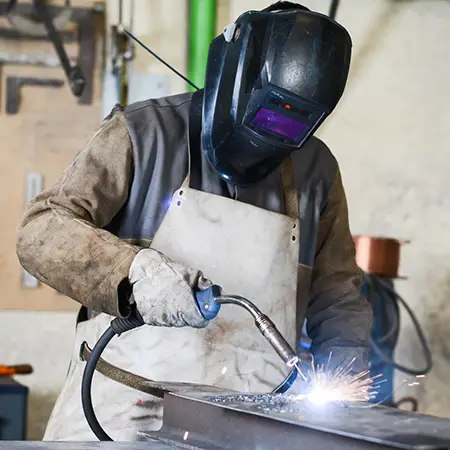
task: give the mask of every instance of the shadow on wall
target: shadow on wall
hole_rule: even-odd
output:
[[[27,436],[27,440],[39,441],[43,438],[46,426],[54,405],[57,399],[58,393],[49,393],[44,395],[41,393],[34,393],[30,390],[28,405]]]

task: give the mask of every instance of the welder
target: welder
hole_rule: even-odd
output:
[[[205,384],[245,392],[270,392],[288,372],[241,308],[225,308],[211,321],[199,311],[195,293],[216,284],[226,293],[247,297],[271,319],[293,347],[300,336],[305,316],[316,362],[326,361],[332,351],[331,364],[336,366],[354,360],[352,371],[367,369],[371,313],[370,307],[360,294],[361,276],[354,257],[354,246],[349,229],[347,205],[338,164],[327,146],[313,135],[341,99],[347,79],[351,55],[351,40],[346,30],[331,19],[295,3],[279,2],[259,11],[247,11],[211,42],[203,90],[116,107],[55,184],[30,202],[18,231],[17,252],[22,266],[36,278],[81,304],[72,359],[65,384],[55,406],[45,432],[45,440],[90,440],[94,437],[82,415],[80,384],[84,366],[78,354],[82,340],[94,345],[114,317],[127,317],[134,308],[147,324],[112,341],[103,355],[108,362],[150,379]],[[96,412],[105,429],[113,431],[117,440],[138,440],[138,431],[160,428],[163,408],[159,398],[141,394],[98,373],[94,378],[92,395]]]

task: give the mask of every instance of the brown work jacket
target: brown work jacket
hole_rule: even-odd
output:
[[[144,247],[148,247],[169,206],[172,193],[180,187],[188,171],[188,142],[190,138],[188,123],[192,94],[182,94],[160,99],[136,103],[125,108],[116,107],[105,120],[84,149],[80,152],[54,185],[33,199],[28,205],[17,234],[17,254],[24,269],[46,284],[92,310],[121,316],[121,291],[136,253]],[[359,365],[355,370],[366,368],[372,315],[370,305],[360,294],[361,274],[355,260],[355,250],[349,227],[346,199],[337,162],[323,142],[313,136],[306,145],[292,155],[296,185],[299,195],[300,236],[299,278],[308,277],[307,295],[300,295],[297,307],[299,336],[305,315],[313,352],[317,358],[326,358],[331,350],[335,363],[355,357]],[[212,169],[204,157],[199,145],[197,150],[191,144],[192,170],[192,188],[228,197],[279,213],[284,213],[283,189],[279,169],[255,187],[241,188],[226,183]]]

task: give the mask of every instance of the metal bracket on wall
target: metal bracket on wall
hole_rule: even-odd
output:
[[[63,80],[57,79],[42,78],[28,77],[7,77],[6,84],[7,95],[6,106],[6,110],[7,114],[15,114],[18,112],[20,100],[20,88],[25,85],[32,86],[57,87],[62,87],[64,84]]]
[[[96,43],[95,34],[95,13],[103,12],[103,8],[70,8],[70,20],[78,25],[78,32],[79,54],[77,61],[78,65],[74,67],[67,57],[62,41],[71,39],[73,33],[62,32],[57,28],[62,25],[54,21],[67,11],[67,6],[57,6],[47,5],[38,0],[34,0],[33,4],[18,4],[14,3],[13,8],[7,8],[10,2],[0,1],[0,16],[5,15],[26,18],[36,16],[37,9],[39,18],[44,22],[37,31],[32,27],[26,33],[22,29],[10,30],[1,29],[0,38],[4,33],[7,39],[44,39],[43,29],[47,30],[47,39],[50,38],[68,78],[75,96],[79,92],[78,103],[86,105],[91,104],[93,99],[93,85]],[[79,74],[82,74],[85,83],[80,93]],[[17,20],[13,20],[12,25],[17,24]],[[29,23],[23,21],[19,24]]]
[[[43,176],[39,173],[35,172],[27,173],[25,191],[25,204],[27,205],[37,195],[42,192],[43,186]],[[39,287],[39,281],[22,268],[22,287],[24,288],[33,289]]]

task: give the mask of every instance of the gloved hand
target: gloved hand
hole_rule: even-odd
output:
[[[203,316],[198,308],[195,296],[195,291],[208,289],[212,284],[209,280],[205,279],[201,271],[188,268],[178,263],[171,261],[158,251],[151,249],[145,249],[138,252],[131,265],[129,273],[129,280],[133,288],[133,294],[130,300],[135,302],[138,310],[146,324],[158,326],[177,327],[190,326],[196,328],[205,328],[208,322]]]

